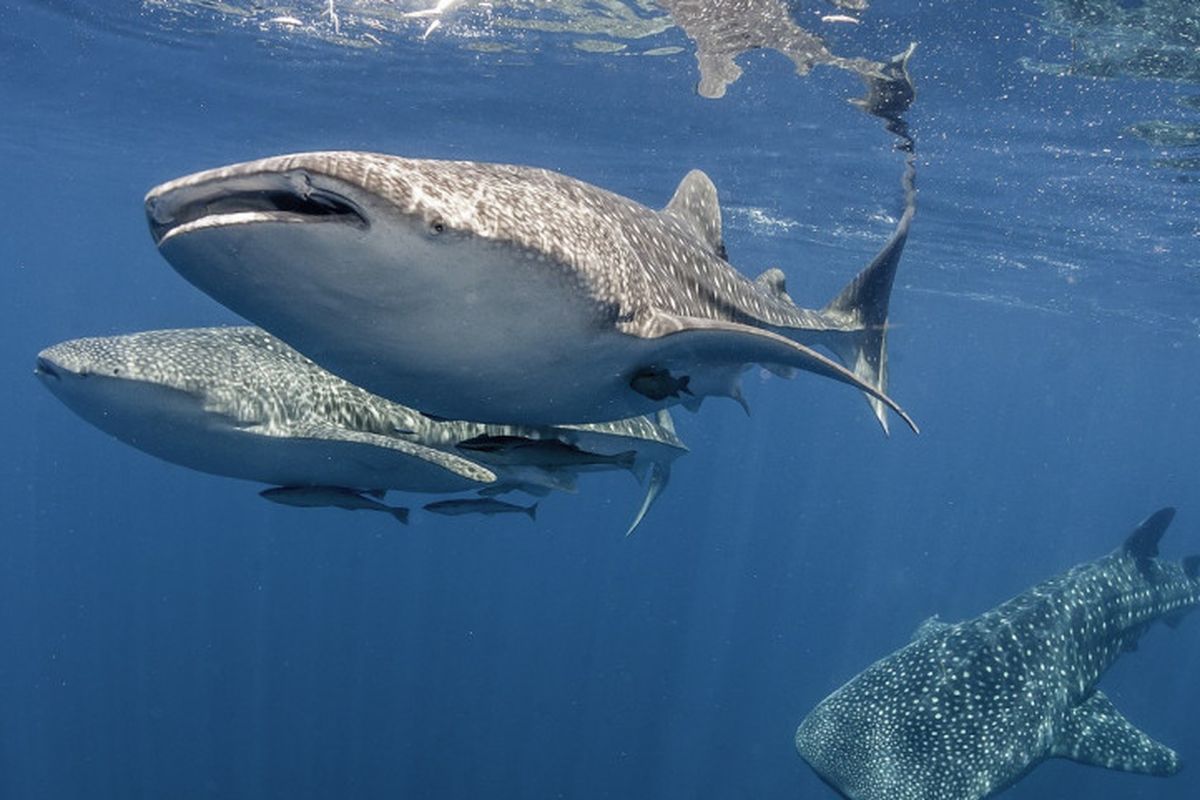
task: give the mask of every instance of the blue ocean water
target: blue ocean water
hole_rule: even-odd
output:
[[[752,416],[721,400],[675,418],[692,452],[676,464],[672,484],[635,537],[621,535],[641,495],[628,475],[597,475],[542,504],[538,520],[421,517],[405,530],[383,517],[264,504],[254,486],[158,462],[85,425],[31,377],[36,351],[66,338],[238,321],[181,279],[154,250],[141,204],[150,186],[199,169],[287,151],[340,148],[547,166],[659,207],[689,168],[706,169],[721,191],[730,260],[747,274],[780,265],[801,305],[820,306],[876,251],[899,216],[901,158],[881,124],[845,101],[862,93],[856,78],[821,67],[802,79],[777,52],[743,55],[745,74],[720,101],[697,97],[691,42],[674,27],[639,40],[611,34],[499,29],[480,48],[453,22],[421,39],[424,22],[396,33],[366,26],[348,3],[339,25],[358,46],[329,35],[324,1],[269,12],[304,24],[270,23],[249,4],[0,1],[0,272],[3,458],[0,476],[0,798],[468,798],[832,798],[793,751],[792,733],[809,708],[859,670],[903,644],[926,616],[971,617],[1049,575],[1113,549],[1142,517],[1164,504],[1181,509],[1164,547],[1171,556],[1200,551],[1200,432],[1193,414],[1200,387],[1200,227],[1189,147],[1130,133],[1147,120],[1194,125],[1196,84],[1117,69],[1103,79],[1044,67],[1080,56],[1078,44],[1047,23],[1053,3],[973,4],[876,0],[860,25],[832,26],[834,49],[882,58],[918,41],[911,71],[919,93],[908,117],[917,141],[919,209],[892,300],[891,391],[923,426],[882,437],[866,404],[847,388],[806,376],[789,382],[751,372],[746,385]],[[1200,762],[1200,626],[1155,629],[1100,684],[1130,718],[1193,764]],[[1037,768],[1005,797],[1193,798],[1195,769],[1162,780],[1050,762]],[[573,4],[589,21],[653,17],[648,4]],[[624,45],[613,53],[580,48],[595,40]],[[808,2],[797,18],[830,8]]]

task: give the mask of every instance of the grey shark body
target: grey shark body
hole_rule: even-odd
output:
[[[1161,618],[1172,624],[1200,601],[1200,559],[1192,557],[1181,563],[1157,559],[1157,544],[1173,516],[1173,509],[1164,509],[1149,518],[1113,553],[1046,581],[977,618],[951,625],[931,620],[922,625],[909,645],[876,663],[820,703],[800,725],[794,741],[801,756],[840,794],[853,800],[980,800],[1009,786],[1045,758],[1059,757],[1113,769],[1156,775],[1172,775],[1180,766],[1179,756],[1126,721],[1095,684],[1121,653],[1131,650],[1150,625]]]
[[[184,277],[236,312],[265,328],[334,373],[381,396],[440,417],[510,424],[574,424],[632,417],[712,395],[739,396],[739,374],[752,363],[806,370],[855,386],[868,394],[882,422],[886,404],[910,421],[886,395],[885,327],[889,294],[913,213],[910,207],[880,254],[835,300],[819,311],[796,306],[777,282],[756,282],[743,277],[726,261],[715,187],[701,171],[690,172],[662,212],[548,169],[482,163],[421,160],[358,152],[323,152],[274,157],[192,175],[157,187],[147,195],[146,209],[159,250]],[[634,388],[649,375],[679,381],[689,392],[639,392]],[[813,349],[823,346],[848,366]]]
[[[39,353],[37,373],[47,387],[81,417],[121,440],[160,458],[205,472],[287,487],[339,487],[436,493],[499,488],[560,488],[574,473],[527,463],[518,470],[487,465],[454,452],[457,442],[485,435],[542,439],[560,437],[563,442],[599,453],[635,451],[639,472],[669,473],[671,462],[686,451],[666,416],[658,421],[642,418],[558,429],[438,421],[341,380],[264,331],[251,326],[157,331],[63,342]],[[652,501],[666,481],[651,480],[647,494]]]

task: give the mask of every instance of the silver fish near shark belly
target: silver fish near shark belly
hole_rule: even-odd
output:
[[[350,511],[365,510],[387,513],[402,524],[408,525],[409,509],[385,504],[356,491],[340,487],[322,486],[286,486],[267,489],[259,493],[263,498],[278,504],[304,508],[337,508]]]
[[[865,391],[886,430],[885,405],[914,423],[886,394],[886,319],[892,283],[912,218],[911,206],[876,259],[822,310],[800,308],[771,284],[748,280],[725,259],[716,189],[701,171],[689,173],[662,212],[551,170],[473,162],[421,160],[358,152],[321,152],[275,157],[195,174],[157,187],[145,199],[150,228],[161,253],[190,282],[340,376],[375,393],[443,418],[542,425],[593,422],[641,415],[706,396],[740,397],[739,376],[750,364],[807,370]]]
[[[798,752],[831,787],[850,800],[981,800],[1009,786],[1044,759],[1058,757],[1117,770],[1164,776],[1178,771],[1179,757],[1126,720],[1095,684],[1121,653],[1128,651],[1157,619],[1173,625],[1200,602],[1200,555],[1177,562],[1158,559],[1158,543],[1175,513],[1168,507],[1151,516],[1113,553],[1046,581],[977,618],[953,625],[931,620],[922,625],[909,645],[876,663],[820,703],[801,724],[794,739]]]

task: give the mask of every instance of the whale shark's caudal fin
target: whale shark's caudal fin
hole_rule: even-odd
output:
[[[887,359],[886,342],[889,301],[894,279],[916,207],[910,203],[891,237],[867,267],[860,272],[824,309],[824,313],[840,317],[855,325],[858,329],[831,340],[830,347],[854,375],[884,395],[887,385]],[[867,395],[868,401],[886,434],[888,430],[885,404],[876,397]]]

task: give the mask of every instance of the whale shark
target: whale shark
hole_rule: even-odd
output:
[[[784,375],[804,370],[856,387],[866,394],[886,432],[888,406],[915,430],[913,420],[887,394],[886,326],[890,291],[915,208],[910,203],[878,255],[825,307],[808,310],[793,303],[777,269],[770,280],[748,280],[727,261],[716,187],[702,171],[690,171],[661,211],[565,175],[540,168],[464,161],[421,160],[349,150],[278,156],[197,173],[153,188],[144,200],[150,228],[159,251],[183,277],[238,314],[271,332],[323,367],[366,390],[440,418],[509,424],[577,424],[638,416],[679,404],[694,408],[707,395],[741,398],[740,374],[757,363]]]
[[[1127,720],[1096,685],[1103,673],[1159,619],[1173,626],[1200,601],[1200,556],[1178,562],[1159,558],[1158,544],[1175,513],[1168,507],[1150,516],[1114,552],[1044,582],[976,618],[952,625],[933,618],[922,624],[910,644],[874,664],[822,701],[802,722],[795,735],[796,749],[824,781],[849,800],[979,800],[1005,789],[1046,758],[1063,758],[1116,770],[1162,776],[1172,775],[1181,767],[1178,755]]]
[[[589,470],[627,466],[613,462],[610,453],[626,453],[639,477],[650,474],[646,496],[632,526],[636,526],[665,486],[672,461],[687,451],[665,412],[659,419],[640,418],[557,429],[436,421],[413,409],[379,398],[328,373],[275,337],[253,326],[155,331],[67,341],[41,351],[35,371],[47,388],[81,417],[119,439],[159,458],[200,471],[286,487],[310,487],[309,491],[277,492],[268,498],[330,505],[315,489],[331,494],[340,489],[443,493],[477,489],[491,492],[521,489],[540,494],[554,488],[571,488],[579,467],[531,461],[514,467],[487,464],[456,449],[461,442],[488,436],[515,442],[544,443],[572,447]]]
[[[158,458],[204,472],[282,486],[335,486],[358,489],[399,489],[435,493],[467,490],[494,484],[499,476],[486,466],[457,454],[397,436],[417,422],[415,414],[332,376],[264,331],[248,327],[150,331],[121,336],[81,338],[60,343],[38,353],[35,372],[49,390],[79,416],[114,437]]]

